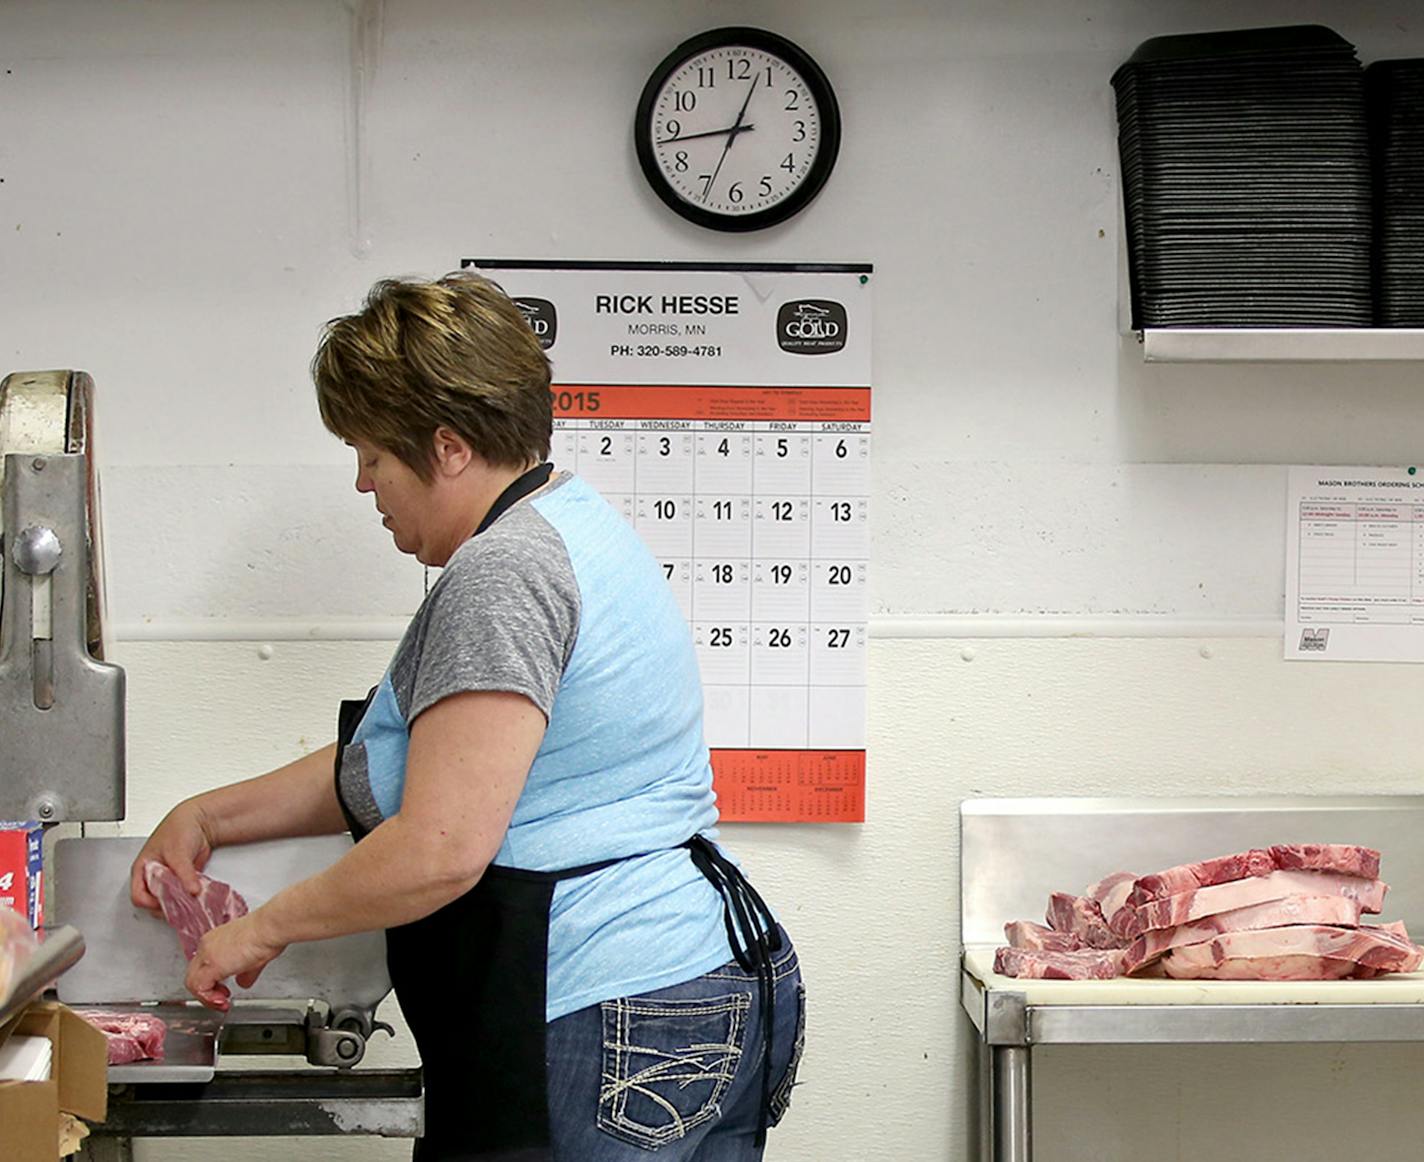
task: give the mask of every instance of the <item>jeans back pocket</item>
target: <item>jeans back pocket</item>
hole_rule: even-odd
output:
[[[734,1077],[742,1054],[752,993],[732,992],[698,1000],[623,998],[603,1002],[603,1072],[598,1111],[599,1128],[628,1143],[651,1150],[681,1138],[719,1113],[721,1100]]]

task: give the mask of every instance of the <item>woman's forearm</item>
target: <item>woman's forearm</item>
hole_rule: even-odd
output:
[[[331,868],[282,891],[253,914],[267,944],[278,947],[378,928],[390,928],[421,919],[471,890],[497,855],[544,732],[544,716],[526,697],[508,692],[479,691],[450,696],[419,715],[412,729],[400,812],[378,826]]]
[[[405,924],[426,917],[466,893],[481,880],[499,851],[546,728],[542,712],[525,696],[501,691],[469,691],[446,697],[419,715],[412,726],[400,809],[324,871],[286,888],[249,914],[206,933],[189,967],[186,986],[205,1003],[222,1009],[229,999],[223,982],[232,976],[245,988],[287,945]],[[270,802],[275,795],[252,796],[252,786],[229,788],[235,799],[214,801],[227,812],[229,826],[236,827],[251,812],[262,818],[253,803]],[[291,769],[263,779],[294,778]],[[333,790],[331,810],[339,813]]]
[[[268,839],[340,833],[348,829],[339,805],[334,784],[334,747],[333,743],[269,773],[197,795],[190,801],[201,814],[214,846],[239,844]]]
[[[284,946],[295,942],[325,939],[362,931],[394,927],[421,919],[468,892],[479,879],[484,869],[450,857],[433,838],[397,815],[383,823],[328,869],[281,891],[253,914],[263,936],[274,945]]]

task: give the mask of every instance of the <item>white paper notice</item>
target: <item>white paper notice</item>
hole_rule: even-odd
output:
[[[1424,474],[1413,467],[1292,467],[1288,491],[1285,655],[1287,659],[1415,662],[1424,661]]]

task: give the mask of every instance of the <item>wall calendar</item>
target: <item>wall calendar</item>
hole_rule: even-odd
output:
[[[614,263],[467,259],[461,264],[497,281],[516,301],[548,353],[554,368],[553,462],[592,483],[634,525],[660,563],[692,629],[705,691],[705,727],[724,821],[847,822],[864,820],[871,407],[870,265]]]

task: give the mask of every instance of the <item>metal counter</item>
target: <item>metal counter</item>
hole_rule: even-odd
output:
[[[1032,1162],[1032,1048],[1039,1045],[1341,1043],[1424,1041],[1424,972],[1357,981],[1247,982],[1122,978],[1104,981],[1043,981],[1006,978],[992,971],[994,948],[1003,944],[1002,926],[1010,920],[1041,917],[1051,891],[1081,891],[1111,871],[1148,872],[1244,849],[1294,842],[1352,843],[1380,849],[1383,877],[1391,886],[1382,918],[1404,920],[1414,938],[1424,937],[1424,852],[1416,840],[1424,821],[1424,797],[1271,798],[1267,799],[1042,799],[965,801],[961,806],[961,1001],[979,1040],[980,1151],[983,1162]]]

